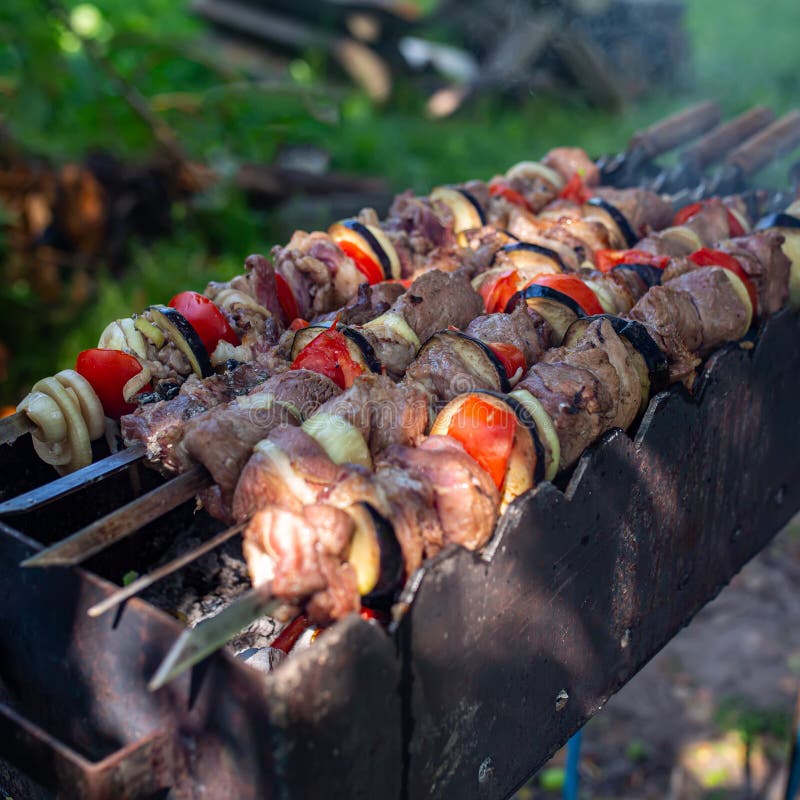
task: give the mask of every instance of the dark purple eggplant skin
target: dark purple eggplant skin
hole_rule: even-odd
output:
[[[467,199],[477,212],[482,225],[486,225],[486,217],[483,209],[475,196],[467,190],[459,187],[454,187],[461,195]]]
[[[663,274],[663,270],[648,264],[621,264],[612,268],[612,271],[623,269],[629,269],[636,272],[649,287],[660,285]]]
[[[374,235],[370,232],[368,228],[357,220],[353,219],[343,221],[343,225],[357,233],[363,238],[379,259],[384,278],[391,278],[392,274],[391,269],[391,262],[387,253]]]
[[[362,599],[368,603],[393,595],[402,587],[405,567],[401,549],[391,522],[382,515],[369,503],[364,502],[360,504],[365,507],[372,519],[380,553],[380,575],[376,586],[366,595]]]
[[[534,284],[513,295],[509,301],[505,310],[506,313],[511,313],[519,302],[524,302],[529,298],[534,298],[539,297],[551,299],[561,303],[571,310],[579,317],[584,317],[587,315],[578,303],[568,296],[556,290],[549,287]]]
[[[498,252],[511,252],[521,250],[525,250],[538,253],[554,261],[558,264],[562,271],[567,272],[569,271],[564,264],[559,254],[555,251],[545,247],[533,243],[525,242],[518,242],[503,246]],[[497,254],[496,252],[493,261],[496,259]]]
[[[367,365],[372,372],[380,374],[383,368],[372,346],[364,336],[360,332],[353,328],[345,326],[341,326],[337,329],[358,346],[362,354]]]
[[[754,228],[757,231],[775,227],[792,228],[800,228],[800,218],[781,212],[770,214],[764,217],[757,222]]]
[[[511,391],[509,379],[505,368],[502,363],[488,345],[479,339],[461,331],[447,330],[438,331],[431,335],[421,347],[418,353],[418,357],[429,343],[437,336],[449,336],[458,337],[467,341],[480,348],[485,355],[491,362],[498,376],[501,392],[507,393]]]
[[[605,210],[614,220],[618,226],[627,244],[627,248],[633,248],[638,240],[627,219],[615,206],[602,198],[598,197],[592,197],[586,203],[596,206]]]
[[[155,307],[177,330],[180,335],[185,339],[198,362],[203,378],[208,377],[214,372],[208,351],[193,326],[185,317],[172,307],[159,305]]]
[[[650,381],[650,396],[657,394],[669,386],[669,367],[667,359],[643,325],[636,321],[632,320],[618,333],[626,338],[643,358],[648,369]]]

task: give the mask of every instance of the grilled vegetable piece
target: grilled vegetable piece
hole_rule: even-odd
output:
[[[195,375],[201,378],[211,375],[213,371],[208,352],[200,337],[186,318],[175,309],[161,305],[155,305],[148,309],[156,325],[162,329],[167,336],[186,357]]]
[[[509,302],[506,311],[511,313],[518,303],[525,303],[529,309],[539,314],[550,326],[552,330],[552,340],[554,345],[560,344],[569,326],[579,317],[585,316],[585,312],[577,302],[567,295],[550,287],[534,284],[515,294]]]
[[[355,572],[359,594],[369,602],[391,595],[401,586],[404,574],[404,565],[402,552],[391,523],[370,504],[365,502],[359,502],[344,509],[354,521],[354,531],[346,559]]]
[[[366,371],[380,373],[382,368],[371,345],[364,336],[355,329],[343,326],[339,328],[323,328],[316,326],[308,326],[296,331],[291,351],[292,357],[292,369],[308,369],[327,376],[343,389],[349,388],[356,377]]]
[[[335,464],[352,463],[371,469],[372,465],[372,459],[368,445],[360,431],[349,422],[339,416],[323,413],[318,413],[308,418],[302,425],[302,430],[316,440]]]
[[[484,212],[476,198],[467,190],[460,188],[448,186],[441,186],[434,189],[430,195],[430,200],[434,203],[439,202],[446,206],[452,214],[454,222],[453,231],[458,234],[468,230],[479,228],[486,224],[486,220]]]
[[[476,338],[457,330],[444,330],[433,334],[422,346],[418,354],[418,359],[422,358],[428,350],[443,340],[449,342],[454,348],[461,359],[469,369],[483,384],[503,393],[510,391],[509,377],[502,362],[488,345]]]
[[[134,411],[138,405],[129,401],[132,395],[126,396],[126,388],[131,380],[143,372],[143,367],[135,357],[119,350],[95,348],[82,351],[78,356],[76,362],[76,371],[90,383],[102,405],[105,416],[117,420],[122,416]],[[149,388],[149,370],[138,391]]]
[[[366,225],[354,219],[346,219],[329,227],[329,235],[342,251],[355,262],[356,266],[365,276],[371,285],[386,279],[397,279],[401,277],[401,266],[396,250],[388,236],[377,225]]]
[[[175,309],[188,321],[199,337],[208,353],[213,353],[219,341],[225,341],[238,346],[242,341],[217,306],[210,298],[193,291],[185,291],[174,296],[169,302],[169,307]]]
[[[562,272],[566,270],[563,260],[557,251],[539,244],[528,242],[516,242],[502,247],[495,255],[495,261],[500,253],[523,273],[527,274],[529,270],[535,270],[539,272]]]
[[[588,205],[596,206],[606,212],[618,229],[628,247],[632,248],[638,240],[629,222],[623,214],[614,205],[603,198],[595,196],[590,198],[586,201]]]
[[[501,495],[501,511],[517,497],[543,479],[545,472],[545,454],[539,438],[536,423],[524,406],[514,398],[494,392],[481,390],[462,395],[450,402],[438,415],[431,430],[431,435],[446,435],[460,442],[466,451],[492,478]]]
[[[614,330],[622,339],[630,353],[636,356],[633,362],[638,374],[642,389],[642,398],[639,413],[644,413],[651,397],[666,388],[669,383],[669,367],[666,357],[658,347],[643,325],[635,321],[607,314],[578,319],[570,328],[565,336],[563,345],[569,347],[577,345],[591,323],[599,319],[608,319]]]
[[[603,313],[602,307],[594,292],[581,279],[574,275],[554,275],[542,274],[533,279],[533,284],[544,286],[554,289],[572,298],[586,314],[594,314]]]

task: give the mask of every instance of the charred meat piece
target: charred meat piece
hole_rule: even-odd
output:
[[[519,303],[510,314],[500,313],[483,315],[475,318],[467,327],[465,332],[486,343],[497,342],[513,345],[524,354],[526,366],[537,362],[550,344],[550,330],[546,323],[537,324],[537,320],[524,304]]]
[[[421,342],[429,338],[435,331],[451,325],[461,329],[466,327],[470,321],[480,314],[483,308],[482,298],[474,291],[467,276],[459,273],[449,273],[433,271],[421,275],[393,306],[392,311],[401,314]]]
[[[431,436],[419,448],[410,448],[398,445],[388,448],[384,454],[381,464],[396,466],[430,484],[434,494],[434,505],[443,533],[443,544],[456,543],[470,549],[477,549],[483,546],[491,536],[498,515],[499,497],[498,492],[490,476],[470,457],[459,443],[447,437]]]
[[[355,530],[353,520],[345,511],[326,505],[310,505],[297,512],[271,507],[258,512],[246,529],[243,547],[254,586],[270,581],[273,593],[289,603],[300,603],[307,600],[306,611],[312,622],[326,623],[360,609],[360,597],[357,589],[355,572],[345,559]]]
[[[428,396],[417,387],[406,384],[396,384],[384,375],[368,374],[359,377],[348,390],[324,403],[319,409],[319,414],[329,414],[342,419],[357,429],[366,441],[371,453],[375,455],[393,443],[414,446],[422,440],[428,421]]]
[[[208,469],[220,491],[220,500],[229,507],[242,469],[252,452],[253,447],[279,425],[299,425],[303,418],[315,412],[325,401],[339,393],[338,387],[326,377],[309,371],[292,371],[270,378],[258,387],[258,391],[211,410],[188,421],[183,439],[178,448],[186,452],[186,463],[201,463]],[[226,513],[223,518],[229,518],[231,513]]]
[[[150,403],[141,406],[132,414],[121,417],[121,432],[126,445],[141,443],[145,445],[149,459],[160,462],[167,470],[174,471],[179,470],[183,463],[181,453],[175,451],[176,445],[182,440],[186,422],[197,415],[248,392],[252,388],[267,379],[269,373],[252,364],[242,364],[220,375],[213,375],[205,379],[191,377],[182,384],[177,396],[169,400]]]
[[[341,468],[333,462],[320,444],[312,437],[301,429],[290,426],[281,426],[273,430],[268,438],[258,443],[241,473],[233,495],[232,511],[234,519],[245,522],[258,510],[273,505],[296,510],[317,501],[320,494],[336,480]]]
[[[405,288],[399,283],[384,282],[372,285],[365,283],[359,285],[357,295],[340,311],[339,322],[344,325],[362,325],[378,317],[390,309],[400,296],[405,292]]]
[[[552,149],[541,159],[541,163],[557,171],[566,182],[575,175],[579,175],[586,186],[597,186],[600,182],[600,170],[583,149],[575,147],[557,147]]]

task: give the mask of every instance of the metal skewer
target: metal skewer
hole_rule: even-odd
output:
[[[157,690],[217,650],[249,624],[260,617],[273,615],[284,603],[271,595],[271,584],[267,583],[257,588],[252,589],[241,595],[214,617],[202,621],[194,628],[185,630],[172,646],[148,685],[151,692]]]
[[[0,516],[30,511],[111,476],[144,458],[146,451],[144,445],[137,444],[122,450],[103,459],[9,500],[0,503]]]
[[[97,617],[110,610],[149,587],[221,545],[238,534],[244,529],[245,523],[241,523],[223,531],[205,542],[135,580],[126,586],[120,588],[104,599],[87,610],[87,615],[91,617]]]
[[[19,411],[11,415],[0,419],[0,445],[13,443],[17,438],[28,433],[31,433],[37,429],[37,425],[30,419],[24,411]]]
[[[72,535],[23,561],[20,565],[26,567],[65,566],[79,564],[91,556],[126,537],[194,496],[199,490],[212,484],[211,477],[204,468],[197,466],[94,522]]]

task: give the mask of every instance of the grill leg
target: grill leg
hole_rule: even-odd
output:
[[[579,771],[580,755],[582,739],[582,728],[568,741],[564,784],[562,794],[562,800],[578,800],[579,784]]]

